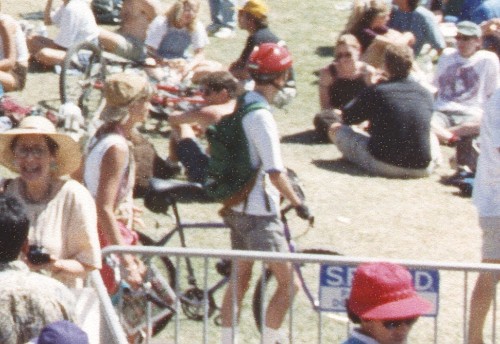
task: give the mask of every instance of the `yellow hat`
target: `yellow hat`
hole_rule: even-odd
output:
[[[269,11],[268,6],[261,0],[248,0],[245,4],[240,10],[248,13],[252,15],[258,19],[262,19],[266,17]]]

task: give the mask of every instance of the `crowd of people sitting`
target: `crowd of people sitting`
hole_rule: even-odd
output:
[[[5,92],[24,89],[29,68],[50,68],[61,63],[69,47],[83,41],[94,42],[107,51],[145,64],[145,75],[118,73],[107,78],[102,90],[106,103],[100,114],[101,125],[84,150],[68,135],[58,132],[52,122],[42,117],[27,117],[14,128],[0,133],[0,164],[19,176],[2,181],[0,200],[0,274],[14,286],[20,278],[33,279],[33,285],[51,286],[31,291],[33,300],[53,298],[54,310],[29,315],[39,319],[36,330],[29,333],[19,324],[0,328],[0,339],[11,338],[4,343],[21,343],[43,334],[42,327],[59,320],[74,321],[86,331],[91,343],[98,343],[101,331],[96,311],[74,314],[90,271],[100,269],[110,295],[118,289],[113,271],[101,262],[100,249],[108,245],[132,245],[138,241],[133,228],[141,223],[140,212],[133,203],[136,164],[133,152],[137,126],[146,122],[153,83],[166,79],[163,66],[175,69],[181,79],[188,76],[200,85],[206,104],[199,109],[174,113],[169,117],[172,133],[169,143],[168,164],[182,166],[189,181],[203,183],[207,181],[210,153],[198,140],[207,130],[249,103],[259,103],[240,122],[241,131],[248,141],[250,161],[258,174],[243,200],[225,207],[223,219],[231,229],[232,248],[283,252],[286,246],[280,233],[279,193],[288,199],[300,217],[309,218],[309,209],[292,189],[286,175],[280,151],[278,131],[269,107],[286,87],[293,88],[294,78],[291,55],[285,44],[269,27],[269,7],[261,0],[248,0],[237,11],[238,25],[249,34],[239,59],[226,67],[205,57],[204,50],[209,41],[207,30],[198,18],[200,3],[196,0],[178,0],[163,14],[158,0],[123,1],[119,30],[113,32],[99,28],[86,0],[67,0],[54,12],[52,0],[47,0],[44,13],[44,24],[54,24],[61,29],[54,39],[31,33],[26,37],[18,22],[8,15],[0,13],[0,81]],[[452,11],[455,2],[451,0],[443,5],[434,0],[425,6],[417,0],[355,0],[350,17],[334,48],[334,60],[319,71],[319,113],[314,122],[321,135],[336,145],[343,157],[371,174],[394,178],[418,178],[430,176],[442,161],[439,144],[458,146],[470,144],[485,131],[488,135],[480,149],[491,149],[478,168],[474,159],[457,151],[457,164],[478,173],[480,177],[476,198],[484,232],[500,231],[500,209],[491,210],[491,203],[499,205],[498,181],[500,164],[492,152],[498,149],[498,120],[491,117],[498,111],[500,15],[499,1],[488,0],[459,12]],[[278,279],[278,289],[271,299],[263,332],[265,344],[279,341],[279,329],[291,303],[289,285],[295,285],[289,264],[273,262],[270,266]],[[134,288],[142,283],[145,267],[134,255],[123,255],[121,261],[125,280]],[[233,293],[232,282],[226,293],[222,310],[222,343],[233,342]],[[351,304],[351,314],[361,325],[357,342],[363,342],[363,335],[371,338],[368,321],[390,319],[381,315],[365,320],[365,310]],[[480,343],[485,307],[473,307],[469,343]],[[237,302],[239,306],[251,276],[252,262],[240,262],[238,267]],[[495,283],[489,275],[480,277],[473,301],[489,307],[490,290],[481,282]],[[454,39],[443,35],[438,22],[453,15],[457,18]],[[418,65],[423,55],[438,61],[432,76]],[[491,248],[492,238],[483,252],[484,260],[499,263],[500,257]],[[426,306],[410,291],[411,296],[421,309],[410,315],[416,320]],[[380,323],[387,329],[413,323],[401,321],[396,325]],[[56,280],[46,279],[28,271],[42,273]],[[11,234],[13,228],[25,232],[22,236]],[[481,123],[483,116],[490,121]]]

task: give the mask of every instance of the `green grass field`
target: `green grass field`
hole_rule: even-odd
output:
[[[297,172],[303,184],[307,200],[316,217],[315,227],[309,230],[304,222],[291,218],[291,224],[296,240],[301,247],[331,247],[348,256],[439,261],[478,262],[480,258],[480,238],[475,210],[469,199],[456,196],[457,190],[438,183],[440,176],[451,173],[447,160],[453,153],[452,149],[443,147],[444,163],[432,177],[420,180],[389,179],[371,176],[342,159],[334,145],[317,142],[311,134],[313,116],[319,109],[315,71],[331,61],[330,49],[338,33],[342,28],[350,12],[338,9],[348,4],[350,0],[306,1],[292,0],[284,1],[270,0],[270,25],[273,31],[287,42],[293,57],[299,95],[287,109],[274,111],[282,141],[282,151],[286,165]],[[439,323],[441,343],[461,343],[461,317],[463,310],[460,277],[449,277],[443,277]],[[29,105],[42,101],[55,107],[59,107],[58,76],[53,73],[29,74],[26,89],[12,95]],[[294,333],[295,343],[312,343],[317,332],[316,314],[311,311],[303,293],[299,293],[295,303]],[[247,33],[240,30],[234,38],[226,40],[212,39],[207,51],[208,57],[228,64],[240,55]],[[189,247],[216,248],[229,248],[229,234],[227,230],[193,230],[188,232]],[[193,204],[181,206],[182,216],[192,220],[218,220],[218,204]],[[203,331],[203,325],[180,316],[180,343],[200,343]],[[44,3],[36,0],[4,0],[2,10],[12,15],[43,10]],[[241,343],[258,343],[258,334],[252,321],[249,296],[242,311]],[[146,210],[144,215],[148,233],[157,238],[173,223],[170,217],[152,213]],[[339,343],[346,334],[345,326],[330,319],[326,313],[323,317],[324,342]],[[416,326],[411,343],[430,343],[432,319],[423,319]],[[149,135],[161,156],[165,156],[169,140],[161,135]],[[154,343],[172,343],[174,327],[172,322]],[[219,328],[210,322],[208,343],[219,343]],[[208,24],[208,2],[202,1],[201,15],[204,23]],[[317,281],[316,267],[311,267],[307,272],[313,286]],[[2,168],[0,176],[12,175]],[[164,1],[166,6],[173,1]],[[176,246],[176,241],[172,241],[171,246]],[[218,277],[214,273],[210,279]]]

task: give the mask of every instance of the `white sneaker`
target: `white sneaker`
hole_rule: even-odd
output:
[[[222,27],[216,32],[215,32],[213,36],[219,38],[223,39],[230,38],[235,36],[235,31],[230,28],[226,27]]]

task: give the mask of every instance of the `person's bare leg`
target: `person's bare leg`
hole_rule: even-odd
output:
[[[443,127],[435,124],[431,122],[431,128],[432,130],[438,138],[439,142],[443,144],[447,144],[452,137],[454,136],[453,132],[452,132],[446,128]]]
[[[468,331],[468,344],[483,344],[483,332],[485,321],[487,315],[495,294],[495,290],[498,280],[498,276],[493,273],[480,273],[476,282],[472,295],[470,305],[470,313]],[[484,260],[483,263],[495,263],[499,265],[500,261],[496,260]]]
[[[98,38],[100,45],[104,50],[110,52],[114,52],[118,46],[121,39],[123,39],[121,35],[115,33],[104,29],[100,29],[99,35]]]
[[[231,277],[230,281],[227,286],[225,292],[221,308],[221,312],[222,327],[232,327],[233,315],[233,283],[236,282],[236,295],[237,317],[237,323],[239,318],[242,300],[245,294],[248,290],[252,273],[253,261],[239,261],[232,264],[237,264],[236,274],[236,278]]]
[[[57,48],[57,46],[53,41],[53,40],[47,37],[36,35],[32,35],[27,38],[27,43],[28,49],[31,55],[33,55],[37,53],[42,49],[46,47],[55,48]]]
[[[277,281],[277,287],[270,301],[266,311],[266,326],[273,329],[279,329],[281,326],[295,295],[300,288],[293,272],[293,266],[289,263],[269,263],[269,267]]]
[[[63,62],[66,55],[66,51],[57,49],[49,48],[43,48],[35,55],[35,59],[41,63],[46,66],[54,66]]]
[[[13,75],[7,72],[1,71],[0,72],[0,82],[2,85],[5,92],[8,92],[17,90],[18,85],[16,80]]]

